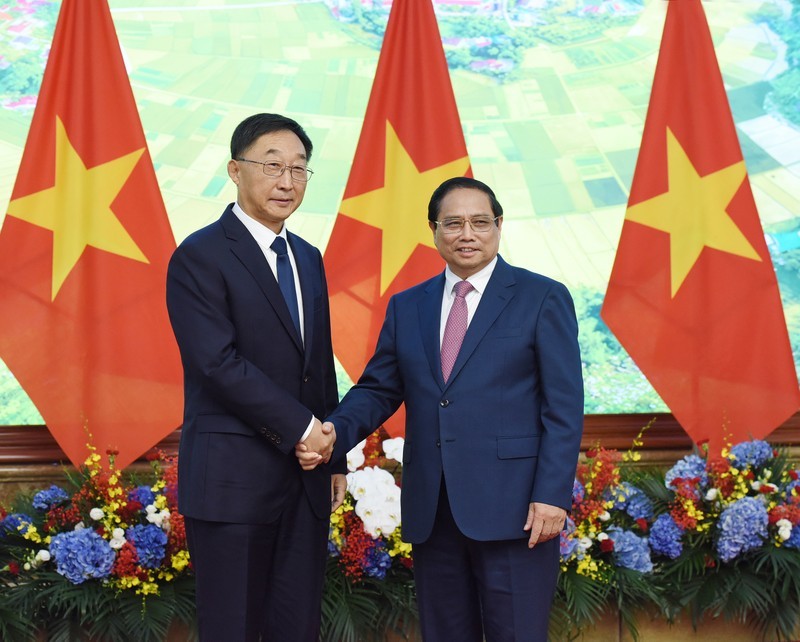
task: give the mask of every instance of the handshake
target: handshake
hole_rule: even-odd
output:
[[[314,469],[321,463],[326,463],[330,461],[336,439],[336,435],[334,425],[330,422],[321,423],[318,419],[314,418],[314,423],[311,432],[303,441],[299,442],[295,445],[295,454],[303,470],[309,471]]]

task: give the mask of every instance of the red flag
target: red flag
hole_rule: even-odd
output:
[[[334,352],[351,378],[357,380],[374,349],[390,296],[436,274],[445,267],[434,246],[427,220],[427,205],[433,191],[444,179],[472,174],[442,44],[431,0],[394,0],[355,157],[343,199],[325,254],[332,314]],[[403,418],[399,412],[385,426],[392,435],[402,434]]]
[[[669,5],[640,152],[616,257],[601,315],[679,421],[695,442],[710,439],[712,450],[748,438],[763,438],[799,408],[800,394],[776,278],[756,209],[705,16],[699,0],[672,0]]]
[[[98,450],[118,450],[116,464],[123,468],[180,424],[182,402],[180,361],[164,305],[166,264],[175,244],[158,187],[107,3],[103,1],[64,0],[20,168],[0,235],[0,355],[32,400],[59,444],[75,466],[85,461],[89,439]]]

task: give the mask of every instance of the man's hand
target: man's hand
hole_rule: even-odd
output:
[[[303,442],[298,442],[295,446],[295,454],[298,459],[302,469],[307,471],[312,470],[319,464],[330,460],[331,455],[336,438],[335,430],[333,424],[329,422],[322,424],[315,418],[311,434]]]
[[[534,502],[530,504],[527,519],[523,530],[530,531],[529,548],[533,548],[537,543],[541,543],[549,540],[559,535],[564,526],[566,518],[566,511],[562,508],[543,503]]]
[[[345,474],[333,474],[331,477],[331,513],[335,512],[342,504],[344,500],[347,483]]]

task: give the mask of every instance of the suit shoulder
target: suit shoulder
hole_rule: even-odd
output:
[[[525,287],[530,287],[542,291],[547,291],[562,292],[570,296],[569,290],[566,285],[559,281],[550,277],[520,267],[510,266],[511,269],[517,282],[521,284]]]
[[[219,219],[189,234],[177,247],[184,249],[203,245],[214,242],[224,237],[224,230]]]
[[[442,279],[441,273],[429,279],[395,294],[390,298],[396,300],[398,303],[403,302],[403,303],[415,300],[427,293],[431,287],[435,287],[437,281]]]

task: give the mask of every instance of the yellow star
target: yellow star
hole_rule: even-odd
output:
[[[7,214],[53,232],[52,301],[85,250],[89,246],[145,263],[150,263],[112,210],[111,205],[128,179],[143,152],[143,148],[95,167],[88,169],[70,141],[60,118],[56,117],[55,183],[52,187],[11,201]]]
[[[467,156],[423,172],[419,171],[400,141],[391,123],[387,119],[384,183],[384,187],[343,200],[340,210],[342,214],[382,230],[381,261],[381,295],[385,292],[419,244],[434,248],[431,231],[424,221],[427,204],[434,189],[445,180],[454,176],[462,176],[468,171],[470,163]]]
[[[655,197],[629,207],[625,219],[668,233],[670,237],[671,292],[673,299],[705,247],[714,249],[757,261],[762,259],[725,210],[747,176],[744,160],[702,177],[697,172],[688,156],[671,130],[667,129],[668,191]]]

